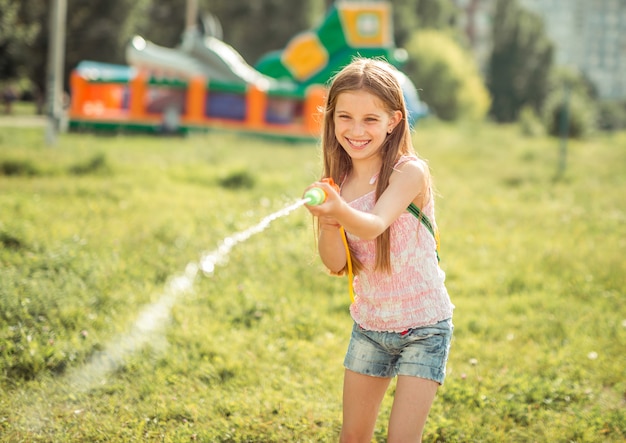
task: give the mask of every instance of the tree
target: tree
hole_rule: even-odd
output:
[[[64,87],[68,90],[70,71],[82,60],[88,59],[114,63],[124,63],[124,47],[132,32],[130,24],[146,6],[149,0],[92,0],[88,2],[81,0],[68,0],[66,26],[65,67]],[[29,44],[22,46],[23,57],[19,62],[24,76],[28,77],[33,87],[33,92],[39,103],[39,112],[41,112],[46,89],[47,57],[49,38],[49,22],[50,4],[49,0],[21,0],[20,5],[20,18],[23,23],[38,24],[37,33]]]
[[[316,9],[314,5],[321,0],[303,0],[296,2],[286,2],[282,0],[257,0],[250,2],[227,0],[204,0],[201,5],[206,5],[205,10],[215,15],[222,24],[225,42],[233,46],[248,62],[252,64],[268,51],[284,48],[287,42],[295,35],[312,27],[318,17],[313,17],[312,11]]]
[[[392,4],[393,9],[392,13],[393,17],[394,41],[398,47],[404,47],[411,35],[418,27],[419,20],[416,12],[418,0],[397,0]]]
[[[434,30],[421,30],[413,33],[412,38],[407,42],[408,60],[403,69],[415,84],[420,91],[420,96],[437,116],[443,120],[451,121],[461,119],[470,119],[479,120],[483,118],[488,110],[490,102],[488,93],[484,85],[475,61],[455,40],[446,33]]]
[[[553,46],[545,32],[543,22],[537,15],[519,7],[517,0],[497,0],[493,24],[493,50],[488,66],[488,84],[492,97],[491,115],[499,122],[510,122],[516,120],[521,109],[526,105],[531,106],[537,113],[541,111],[548,87],[548,77],[553,61]]]
[[[27,49],[34,41],[41,27],[38,22],[26,20],[24,16],[26,12],[23,2],[19,0],[0,0],[0,80],[19,77],[24,74],[21,68],[26,60]]]
[[[148,6],[144,8],[142,18],[137,20],[132,30],[134,34],[140,35],[146,39],[155,43],[155,44],[167,47],[174,47],[180,44],[182,34],[185,28],[185,16],[186,0],[151,0]],[[199,8],[199,16],[202,12],[200,6]]]
[[[74,67],[80,60],[89,59],[113,63],[123,63],[125,59],[125,46],[135,32],[136,24],[141,18],[150,4],[150,0],[91,0],[87,2],[83,0],[68,0],[66,56],[68,67]]]
[[[596,126],[598,102],[594,99],[595,89],[592,83],[583,75],[579,72],[570,68],[562,67],[554,67],[550,72],[548,84],[548,93],[542,110],[544,123],[548,133],[554,136],[561,136],[567,118],[568,136],[574,138],[581,138],[594,131]]]
[[[444,29],[452,27],[455,21],[456,12],[457,10],[453,1],[454,0],[441,0],[437,1],[427,0],[417,0],[417,6],[416,11],[420,28]]]
[[[415,30],[432,29],[443,30],[452,28],[455,19],[456,9],[452,0],[395,0],[392,2],[393,12],[394,38],[397,46],[404,47],[407,42]]]

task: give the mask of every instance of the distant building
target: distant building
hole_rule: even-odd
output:
[[[541,16],[545,20],[547,34],[555,44],[555,64],[576,68],[590,79],[596,87],[601,98],[610,99],[626,99],[626,0],[520,0],[520,4]]]
[[[626,0],[519,0],[520,5],[540,16],[544,21],[547,35],[553,42],[555,49],[555,64],[577,69],[592,81],[602,99],[626,100]],[[484,73],[492,47],[492,23],[495,0],[453,0],[461,12],[458,24],[465,34],[480,66]]]

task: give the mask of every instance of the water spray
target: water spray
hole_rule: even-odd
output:
[[[71,395],[88,391],[97,386],[105,385],[109,374],[123,365],[126,359],[146,345],[151,344],[161,348],[167,345],[164,333],[165,327],[170,318],[171,311],[180,297],[193,291],[195,280],[202,274],[209,276],[213,274],[216,266],[225,264],[230,252],[233,247],[266,229],[272,221],[285,216],[303,205],[315,206],[323,204],[327,198],[326,192],[320,187],[314,187],[307,190],[302,198],[265,217],[257,224],[245,230],[224,238],[215,250],[202,254],[199,262],[189,262],[182,273],[173,276],[169,279],[160,297],[155,301],[143,307],[128,331],[113,338],[103,346],[102,350],[94,353],[83,366],[74,368],[68,371],[58,385],[60,389],[70,389]],[[351,300],[353,300],[351,259],[348,245],[343,228],[340,228],[346,249]],[[34,402],[30,406],[31,412],[26,415],[40,417],[37,423],[30,423],[33,428],[40,428],[47,419],[43,410],[36,414],[32,412],[40,406]],[[331,179],[324,179],[323,181],[338,189]]]
[[[183,294],[191,292],[198,275],[203,274],[209,276],[213,274],[217,266],[225,264],[233,247],[266,229],[272,221],[285,216],[303,205],[315,206],[323,204],[327,198],[327,193],[320,187],[312,187],[305,192],[302,198],[276,212],[265,217],[257,224],[245,230],[224,238],[215,250],[202,254],[198,263],[188,263],[183,272],[169,279],[160,298],[141,309],[129,332],[115,338],[105,346],[103,350],[92,356],[85,366],[70,371],[67,375],[68,383],[79,391],[86,391],[95,385],[103,383],[107,375],[123,364],[124,360],[139,349],[149,343],[161,342],[164,327],[176,302]],[[348,273],[350,285],[350,295],[353,300],[350,252],[344,230],[340,228],[348,259]],[[321,180],[339,191],[338,187],[330,177]]]
[[[225,264],[232,248],[239,243],[266,229],[272,221],[287,215],[296,209],[312,201],[318,201],[307,198],[302,198],[278,211],[265,217],[257,224],[245,230],[224,238],[215,250],[202,254],[199,263],[190,262],[185,268],[184,272],[169,279],[160,298],[154,302],[147,305],[140,311],[134,323],[128,332],[113,339],[105,346],[103,350],[94,354],[84,366],[70,370],[66,376],[67,383],[76,391],[84,392],[97,385],[104,384],[107,375],[122,365],[126,358],[147,344],[164,343],[164,327],[169,319],[171,311],[176,302],[182,295],[193,291],[194,283],[200,273],[209,276],[213,274],[216,266]]]

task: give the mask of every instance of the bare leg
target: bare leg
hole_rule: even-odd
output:
[[[345,443],[370,443],[372,438],[380,405],[391,379],[363,375],[346,369],[344,377],[343,402],[343,421],[341,433],[340,442]]]
[[[416,443],[422,441],[422,435],[427,418],[439,386],[437,382],[431,380],[409,376],[398,376],[396,390],[389,423],[388,438],[388,443]]]

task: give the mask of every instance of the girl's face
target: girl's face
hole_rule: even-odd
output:
[[[335,135],[342,147],[353,160],[369,158],[373,156],[379,156],[380,149],[388,134],[400,121],[403,114],[399,111],[394,111],[391,115],[387,110],[379,98],[366,91],[361,90],[357,91],[342,92],[337,97],[334,115]]]

